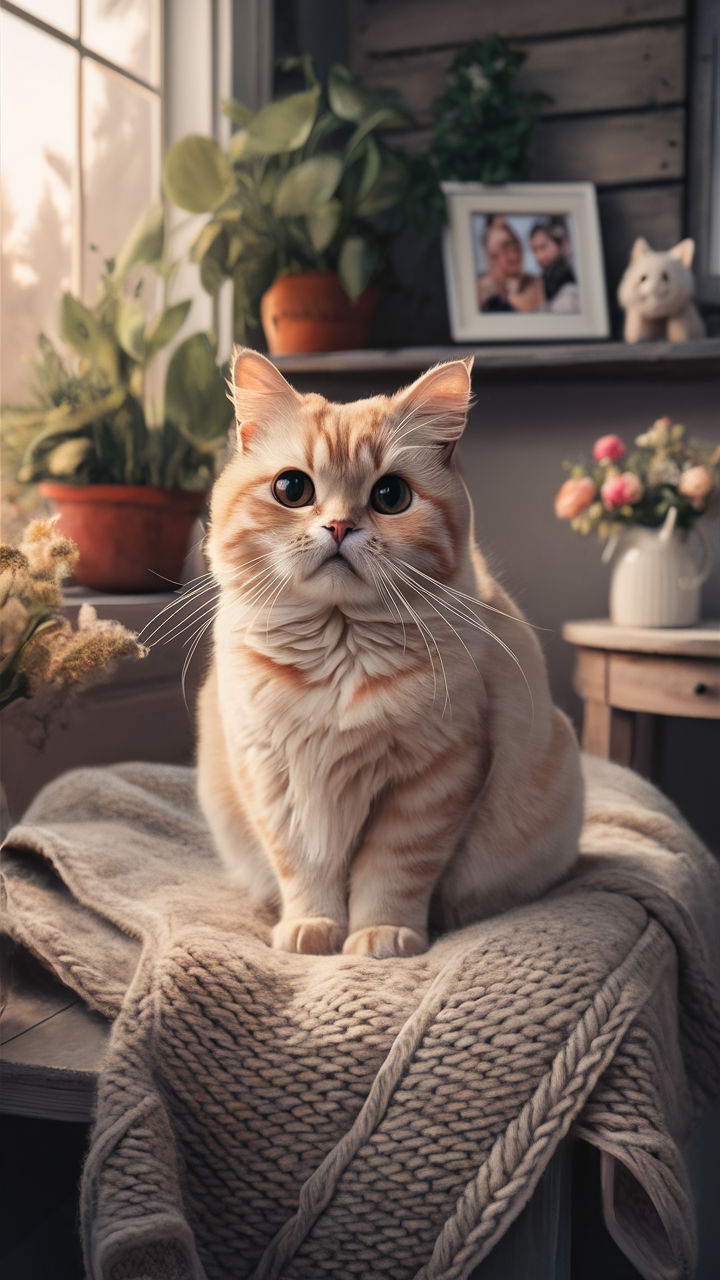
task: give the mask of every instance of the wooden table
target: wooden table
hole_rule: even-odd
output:
[[[720,720],[720,620],[705,621],[692,628],[646,628],[617,626],[604,619],[566,622],[562,629],[563,638],[576,648],[574,687],[584,702],[582,745],[585,750],[623,764],[630,764],[637,738],[638,716],[645,714],[653,717],[678,716]]]
[[[89,1122],[93,1117],[97,1074],[109,1037],[110,1023],[99,1014],[89,1009],[79,997],[55,978],[32,955],[2,938],[2,995],[6,1002],[0,1017],[0,1115],[17,1115],[37,1119]]]

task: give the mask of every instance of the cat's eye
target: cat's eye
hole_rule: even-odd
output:
[[[663,271],[661,274],[661,279],[664,283],[669,281],[669,277],[667,273],[668,272]]]
[[[641,283],[646,281],[648,277],[647,278],[647,274],[644,274],[640,276],[640,281]]]
[[[412,498],[412,492],[406,481],[399,476],[393,474],[381,477],[373,487],[370,498],[371,504],[376,511],[383,514],[395,514],[405,511],[410,505]]]
[[[309,476],[298,470],[290,469],[280,473],[276,478],[272,487],[273,493],[278,502],[287,507],[296,508],[309,505],[313,501],[315,494],[313,483]]]

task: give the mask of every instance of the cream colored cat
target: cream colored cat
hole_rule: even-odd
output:
[[[665,337],[674,343],[705,337],[705,327],[693,302],[694,282],[691,268],[695,245],[692,239],[684,239],[666,252],[653,251],[645,239],[637,238],[633,245],[629,264],[619,285],[618,300],[625,310],[624,338],[629,344]]]
[[[566,872],[576,858],[582,803],[578,748],[568,719],[552,706],[540,644],[516,607],[490,575],[473,541],[471,504],[453,452],[466,423],[472,360],[441,364],[398,393],[343,405],[295,392],[266,357],[241,348],[232,365],[238,448],[213,490],[208,551],[221,599],[214,627],[214,657],[199,703],[199,795],[221,857],[259,900],[273,899],[279,911],[272,944],[288,951],[403,956],[427,948],[429,911],[445,927],[482,917],[538,895]]]

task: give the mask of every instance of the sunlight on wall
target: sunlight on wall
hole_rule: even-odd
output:
[[[161,102],[159,93],[130,80],[11,13],[0,15],[0,80],[3,96],[0,110],[2,278],[0,317],[3,402],[18,402],[27,396],[37,336],[41,331],[57,339],[60,296],[64,289],[81,290],[87,301],[93,301],[104,258],[114,255],[138,216],[160,193],[161,135]],[[157,0],[82,0],[82,44],[155,86],[160,83],[160,7]],[[77,0],[38,0],[24,6],[29,12],[77,39]],[[83,119],[78,121],[78,105],[82,95]]]

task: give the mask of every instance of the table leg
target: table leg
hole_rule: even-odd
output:
[[[589,700],[585,702],[582,738],[583,750],[623,765],[630,765],[632,756],[635,717],[634,713],[609,706],[605,703]]]

